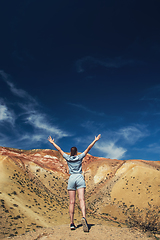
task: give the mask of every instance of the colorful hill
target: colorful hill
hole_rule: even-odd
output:
[[[69,224],[68,203],[67,183],[69,175],[66,161],[62,157],[57,151],[47,149],[43,150],[22,150],[0,147],[0,217],[1,227],[0,239],[7,237],[22,234],[26,232],[33,231],[43,227],[50,227],[61,224]],[[89,220],[92,219],[92,222],[99,223],[123,226],[131,213],[140,211],[145,214],[147,208],[157,210],[160,206],[160,162],[147,161],[141,160],[130,160],[124,161],[120,160],[95,157],[88,154],[84,159],[83,164],[83,170],[86,183],[86,198],[87,216]],[[81,214],[77,200],[76,207],[75,218],[77,222],[81,219]]]

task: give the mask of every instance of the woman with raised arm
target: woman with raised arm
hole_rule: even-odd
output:
[[[81,221],[83,226],[83,230],[84,232],[88,232],[89,230],[86,218],[85,200],[84,197],[85,189],[86,187],[84,178],[82,174],[82,160],[94,145],[101,137],[100,133],[94,140],[87,148],[84,152],[79,155],[76,147],[72,147],[69,155],[63,152],[61,148],[57,145],[51,137],[51,135],[48,139],[49,142],[53,144],[53,145],[61,154],[66,160],[69,168],[69,173],[70,175],[67,188],[68,190],[70,203],[69,204],[69,211],[71,224],[70,222],[70,228],[71,230],[75,230],[76,228],[74,224],[74,207],[75,203],[76,191],[77,190],[80,203],[80,206],[82,214],[82,219]]]

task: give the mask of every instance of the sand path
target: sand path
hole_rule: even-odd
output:
[[[14,237],[10,238],[4,238],[3,240],[11,239],[18,240],[55,240],[98,240],[96,239],[105,240],[131,240],[140,239],[151,240],[155,239],[152,235],[152,237],[148,235],[137,230],[126,228],[114,227],[103,225],[91,225],[90,227],[90,231],[87,233],[83,232],[83,228],[80,224],[77,229],[73,231],[70,230],[68,225],[58,225],[60,226],[55,226],[52,228],[46,228],[40,229],[35,232],[29,232],[24,235]]]

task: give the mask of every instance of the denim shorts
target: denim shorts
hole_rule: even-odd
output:
[[[71,174],[68,181],[68,185],[67,189],[70,190],[75,190],[81,188],[86,188],[85,182],[84,178],[82,174]]]

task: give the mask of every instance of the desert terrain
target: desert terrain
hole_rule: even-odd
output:
[[[0,147],[0,231],[0,239],[63,239],[154,239],[153,234],[141,232],[135,222],[138,221],[142,223],[142,226],[156,218],[152,225],[159,227],[160,187],[160,162],[147,161],[143,160],[120,160],[95,157],[88,154],[84,159],[82,166],[87,188],[85,198],[86,198],[87,218],[90,228],[89,233],[84,233],[80,222],[81,216],[78,199],[77,199],[75,209],[75,224],[79,227],[74,231],[70,231],[69,224],[67,183],[69,177],[67,163],[57,151],[48,149],[23,150]],[[159,233],[157,229],[157,239]]]

